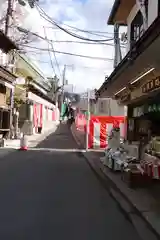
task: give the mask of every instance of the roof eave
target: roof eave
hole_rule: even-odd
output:
[[[131,49],[118,65],[113,71],[109,77],[108,76],[107,83],[105,81],[99,89],[98,88],[97,94],[99,94],[105,89],[107,89],[107,84],[111,84],[114,79],[116,76],[116,74],[120,74],[121,71],[123,71],[122,67],[123,68],[124,68],[128,65],[126,64],[130,64],[130,59],[132,58],[132,54],[135,53],[135,48],[136,50],[136,54],[134,58],[133,56],[133,60],[135,60],[151,43],[152,42],[160,35],[159,33],[160,21],[160,16],[158,17],[157,17],[151,25],[146,31],[144,34],[135,45],[135,47]],[[148,39],[149,40],[148,36],[152,36],[150,41],[145,45],[144,46],[144,42]],[[154,35],[155,35],[154,37],[153,34],[154,31]],[[141,47],[141,51],[140,49]]]
[[[120,0],[115,0],[115,1],[110,14],[107,22],[108,25],[114,25],[114,24],[113,20],[118,9],[120,5]]]

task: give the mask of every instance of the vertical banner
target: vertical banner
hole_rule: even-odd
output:
[[[43,121],[43,106],[44,105],[40,104],[40,126],[42,129]]]
[[[37,123],[38,118],[37,113],[37,106],[38,105],[34,104],[34,114],[33,112],[34,122],[35,132],[37,132],[37,131],[38,123],[37,125],[38,121]]]
[[[46,107],[46,121],[48,121],[48,107]]]
[[[56,119],[55,114],[56,116],[55,109],[53,109],[52,112],[52,121],[55,121]]]

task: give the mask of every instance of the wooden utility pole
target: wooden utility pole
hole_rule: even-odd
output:
[[[8,0],[7,3],[8,1],[7,10],[6,16],[5,27],[5,35],[9,36],[8,35],[9,31],[10,19],[12,15],[12,0]]]
[[[9,35],[9,31],[10,23],[12,15],[12,0],[8,0],[7,3],[8,1],[7,10],[6,16],[5,27],[5,35],[7,36]],[[11,139],[13,136],[13,115],[14,99],[14,89],[11,89],[10,92],[10,135],[9,133]],[[13,73],[13,70],[12,71]]]

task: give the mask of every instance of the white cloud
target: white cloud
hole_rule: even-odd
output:
[[[113,4],[113,0],[98,0],[100,1],[92,0],[51,0],[40,4],[49,16],[58,21],[81,29],[88,30],[101,31],[108,38],[113,38],[113,27],[107,26],[107,19],[110,11]],[[70,83],[75,85],[77,90],[86,90],[86,88],[98,88],[104,80],[105,75],[109,75],[113,69],[113,61],[105,61],[95,60],[70,56],[68,55],[56,54],[58,63],[59,61],[61,73],[64,64],[68,65],[66,73],[66,77]],[[54,49],[58,51],[75,53],[82,55],[87,55],[97,57],[113,59],[114,55],[114,50],[113,46],[80,44],[68,43],[54,43]],[[44,36],[44,31],[43,26],[51,26],[55,29],[50,28],[46,28],[48,39],[63,41],[81,41],[70,36],[47,22],[39,16],[35,8],[28,17],[26,22],[26,26]],[[41,50],[41,55],[36,54],[36,59],[43,61],[48,61],[49,64],[37,62],[42,71],[44,71],[46,75],[53,75],[53,71],[50,65],[48,53],[44,54]],[[102,37],[80,32],[75,32],[75,33],[88,38],[97,39],[102,39]],[[42,40],[33,46],[47,48],[48,44]],[[59,75],[57,67],[55,66],[56,73]],[[55,62],[53,53],[52,55],[53,61]],[[68,28],[65,24],[63,27]],[[34,54],[31,58],[35,58]]]

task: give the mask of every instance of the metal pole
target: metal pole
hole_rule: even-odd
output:
[[[61,115],[62,113],[63,104],[64,98],[64,91],[65,79],[66,69],[66,65],[64,65],[63,75],[62,82],[62,88],[61,101]]]
[[[12,15],[12,0],[8,0],[7,12],[6,15],[5,30],[5,35],[8,36],[9,34],[10,19]],[[10,91],[10,135],[9,133],[11,139],[13,135],[13,129],[12,125],[13,121],[13,114],[14,98],[14,91],[12,88]],[[12,69],[12,74],[14,71],[14,69]],[[14,61],[14,60],[15,59],[11,60]],[[13,54],[12,52],[11,54]]]
[[[89,141],[89,137],[90,123],[90,93],[88,89],[87,96],[87,118],[86,133],[86,151],[88,151],[89,147],[88,149]]]

